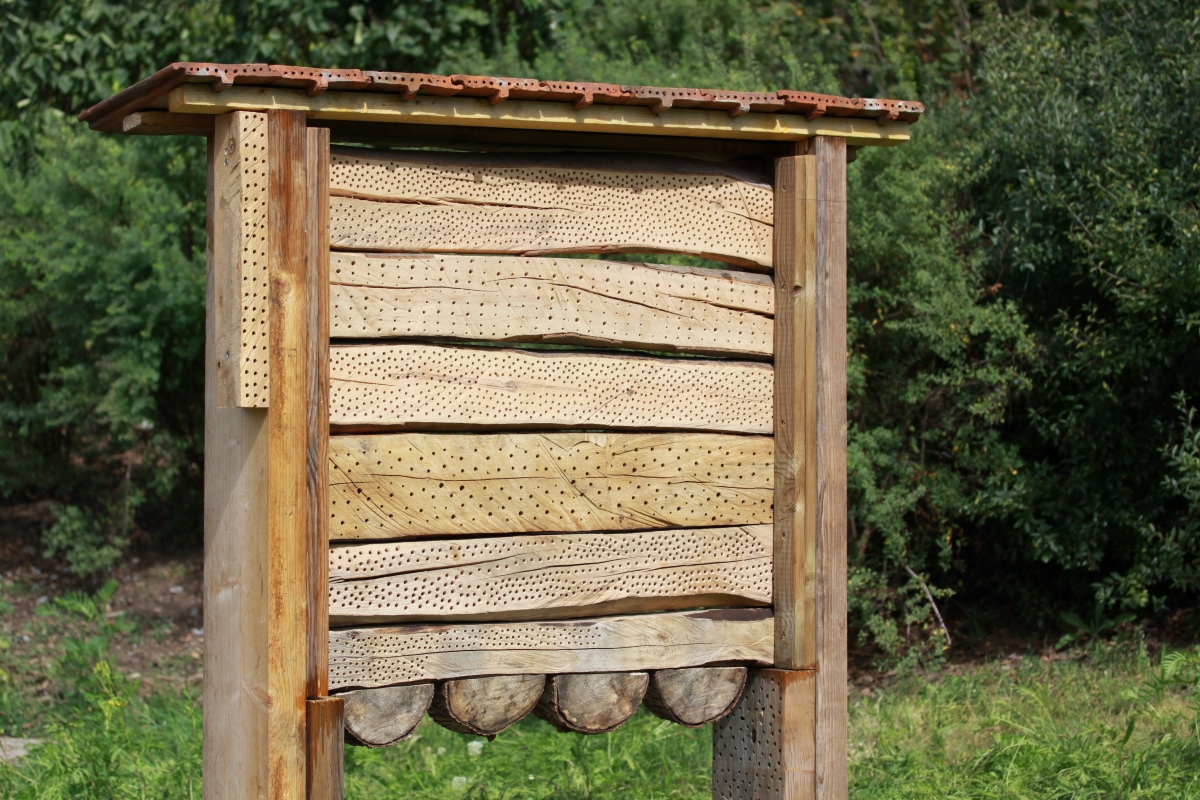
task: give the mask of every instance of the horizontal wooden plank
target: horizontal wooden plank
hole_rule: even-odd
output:
[[[567,253],[670,252],[698,255],[762,269],[772,266],[773,189],[756,174],[720,164],[667,156],[566,154],[483,154],[339,148],[333,154],[331,177],[331,246],[342,249],[499,253]]]
[[[796,114],[747,113],[733,118],[724,111],[672,108],[657,115],[644,106],[591,105],[577,110],[564,103],[510,100],[495,106],[484,98],[420,96],[406,102],[396,94],[330,91],[310,96],[303,90],[266,86],[232,86],[218,92],[203,84],[183,84],[168,93],[168,107],[171,112],[221,114],[236,110],[305,110],[310,120],[334,119],[348,121],[494,127],[503,128],[696,137],[796,141],[816,136],[844,137],[853,146],[877,145],[892,146],[909,141],[908,123],[825,115],[811,120]]]
[[[768,524],[744,527],[673,530],[649,532],[518,536],[431,541],[425,540],[334,546],[330,552],[330,624],[338,625],[423,619],[550,619],[729,605],[758,606],[771,604],[772,528]]]
[[[333,252],[331,260],[331,332],[333,337],[352,338],[436,337],[513,342],[542,342],[600,345],[697,354],[769,357],[773,349],[773,287],[769,277],[742,272],[582,259],[449,255],[382,255],[359,252]]]
[[[681,433],[629,434],[571,433],[442,434],[410,433],[369,436],[334,436],[330,438],[330,537],[336,540],[423,537],[453,534],[596,531],[763,524],[772,522],[773,444],[772,437]]]
[[[330,353],[330,422],[337,426],[383,426],[412,429],[469,429],[505,427],[573,427],[639,429],[709,430],[769,434],[773,428],[773,376],[771,366],[763,363],[518,350],[412,344],[334,346]]]
[[[406,626],[340,629],[330,631],[330,689],[380,686],[486,675],[587,673],[669,669],[732,661],[770,664],[773,656],[773,623],[769,609],[724,609],[565,621]]]

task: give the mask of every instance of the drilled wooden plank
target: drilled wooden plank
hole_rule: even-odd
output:
[[[739,661],[766,664],[772,659],[772,622],[769,609],[726,609],[552,622],[526,622],[436,626],[432,625],[339,629],[330,634],[330,688],[369,687],[486,675],[624,672],[697,666],[714,662]]]
[[[729,528],[707,528],[630,533],[558,534],[430,541],[424,540],[334,546],[329,555],[329,614],[333,625],[425,619],[546,619],[730,605],[762,606],[771,604],[771,527],[761,525]]]
[[[503,349],[409,344],[336,346],[331,353],[330,423],[339,426],[383,426],[414,429],[568,427],[729,431],[743,433],[772,433],[772,367],[763,363]]]
[[[771,523],[773,441],[770,437],[683,433],[617,434],[574,432],[537,434],[445,434],[411,433],[371,436],[333,436],[330,440],[331,539],[371,539],[466,534],[627,530]]]
[[[760,269],[771,267],[772,188],[725,166],[665,157],[532,157],[506,154],[483,155],[345,148],[334,150],[331,177],[331,244],[336,248],[412,252],[547,253],[687,253]]]
[[[216,284],[211,310],[214,315],[217,359],[217,401],[221,407],[266,407],[269,393],[268,358],[269,319],[268,306],[268,242],[267,117],[266,113],[239,112],[217,117],[214,136],[217,146],[214,167],[213,243],[216,257]]]
[[[383,255],[359,252],[335,252],[332,257],[332,336],[346,338],[441,337],[495,341],[588,344],[701,354],[765,357],[772,355],[773,285],[768,277],[744,272],[582,259],[447,255]]]

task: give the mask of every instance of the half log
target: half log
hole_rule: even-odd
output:
[[[571,731],[586,734],[608,733],[619,727],[635,713],[645,694],[649,683],[649,675],[644,672],[625,673],[593,673],[556,675],[550,677],[534,711],[537,716],[553,725],[561,732]]]
[[[442,726],[452,731],[494,738],[497,734],[526,716],[532,711],[543,691],[546,681],[545,675],[510,675],[450,680],[437,684],[429,715]]]
[[[353,744],[376,748],[392,745],[409,736],[416,728],[430,707],[434,692],[433,683],[416,684],[356,690],[337,695],[344,701],[344,716],[347,741]]]
[[[646,708],[658,717],[693,728],[701,727],[724,717],[734,708],[744,689],[747,679],[747,668],[739,666],[727,667],[704,667],[661,670],[652,673],[644,704]]]

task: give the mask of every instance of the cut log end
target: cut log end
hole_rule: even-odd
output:
[[[537,703],[546,683],[545,675],[514,675],[450,680],[439,683],[434,693],[430,716],[439,724],[452,731],[483,736],[491,738],[529,714]]]
[[[649,683],[649,675],[644,672],[598,673],[557,675],[550,677],[534,711],[537,716],[553,725],[561,732],[571,731],[586,734],[608,733],[618,728],[635,713],[645,694]]]
[[[702,727],[724,717],[734,708],[746,685],[747,671],[746,667],[735,666],[731,667],[698,667],[655,671],[651,676],[644,702],[646,708],[660,718],[692,728]]]
[[[344,700],[344,722],[347,741],[352,744],[375,748],[390,746],[411,735],[429,709],[434,695],[434,685],[430,683],[417,684],[356,690],[337,695]]]

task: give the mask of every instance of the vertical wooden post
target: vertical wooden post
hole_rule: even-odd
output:
[[[308,800],[343,800],[344,792],[343,757],[344,731],[344,700],[339,697],[323,697],[309,700],[307,704],[307,790]]]
[[[227,114],[217,118],[214,135],[209,141],[205,378],[204,579],[205,679],[203,689],[203,793],[205,800],[239,800],[268,797],[268,714],[272,703],[267,660],[267,424],[266,408],[219,407],[219,317],[240,304],[240,287],[226,278],[237,271],[242,249],[241,200],[245,175],[235,132],[240,114]]]
[[[816,137],[808,143],[807,154],[783,158],[776,162],[775,211],[775,446],[774,569],[775,669],[756,671],[737,709],[714,727],[714,797],[731,800],[843,800],[847,797],[846,530],[846,150],[844,138]]]

